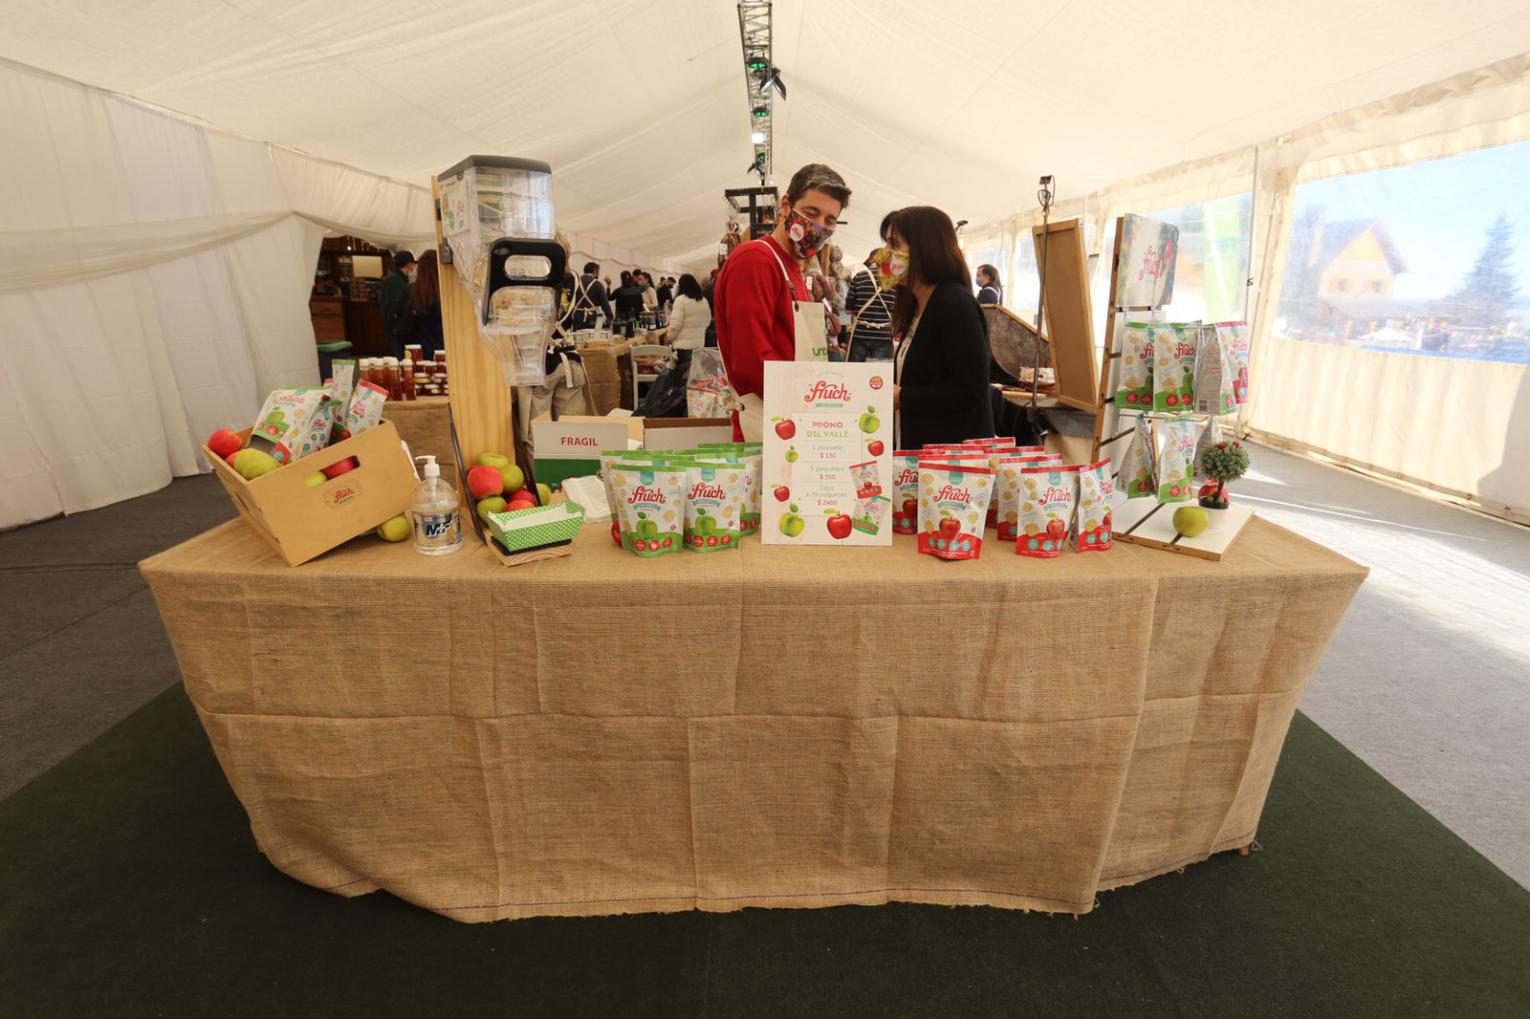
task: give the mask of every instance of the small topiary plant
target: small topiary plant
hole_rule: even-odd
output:
[[[1200,499],[1200,505],[1212,509],[1226,509],[1229,503],[1225,485],[1245,475],[1250,465],[1248,452],[1237,439],[1219,442],[1201,455],[1200,474],[1216,483],[1213,491],[1207,491],[1210,485],[1203,488]]]

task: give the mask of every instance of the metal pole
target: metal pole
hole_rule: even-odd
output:
[[[1052,175],[1040,177],[1040,187],[1037,196],[1043,212],[1043,238],[1038,273],[1040,286],[1036,319],[1036,341],[1033,346],[1033,373],[1031,397],[1027,409],[1027,419],[1034,436],[1039,434],[1038,428],[1039,412],[1037,405],[1039,390],[1039,375],[1046,292],[1046,283],[1049,243],[1049,213],[1054,195]]]

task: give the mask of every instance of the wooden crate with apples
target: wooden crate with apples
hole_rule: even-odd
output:
[[[292,566],[299,565],[377,527],[394,516],[407,513],[418,482],[411,462],[392,423],[385,420],[375,427],[249,481],[205,445],[202,450],[244,520]],[[313,475],[327,472],[332,475],[310,484]],[[248,442],[249,428],[238,433],[241,443]],[[353,457],[356,465],[346,471],[342,464]]]

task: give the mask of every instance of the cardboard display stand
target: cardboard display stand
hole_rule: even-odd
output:
[[[1096,376],[1092,310],[1089,293],[1087,256],[1082,220],[1075,218],[1049,224],[1045,230],[1040,226],[1033,227],[1033,241],[1039,266],[1043,256],[1042,249],[1045,241],[1047,263],[1045,304],[1046,312],[1045,330],[1053,358],[1057,382],[1057,398],[1060,403],[1080,410],[1095,411],[1098,407],[1098,391],[1094,384]]]

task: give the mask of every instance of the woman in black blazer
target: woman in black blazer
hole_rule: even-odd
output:
[[[910,207],[895,213],[889,229],[889,245],[894,252],[907,252],[907,274],[893,309],[892,333],[903,338],[896,356],[894,404],[898,411],[898,447],[912,450],[926,444],[993,436],[994,428],[989,375],[991,356],[985,319],[972,293],[971,280],[950,217],[934,207]]]

